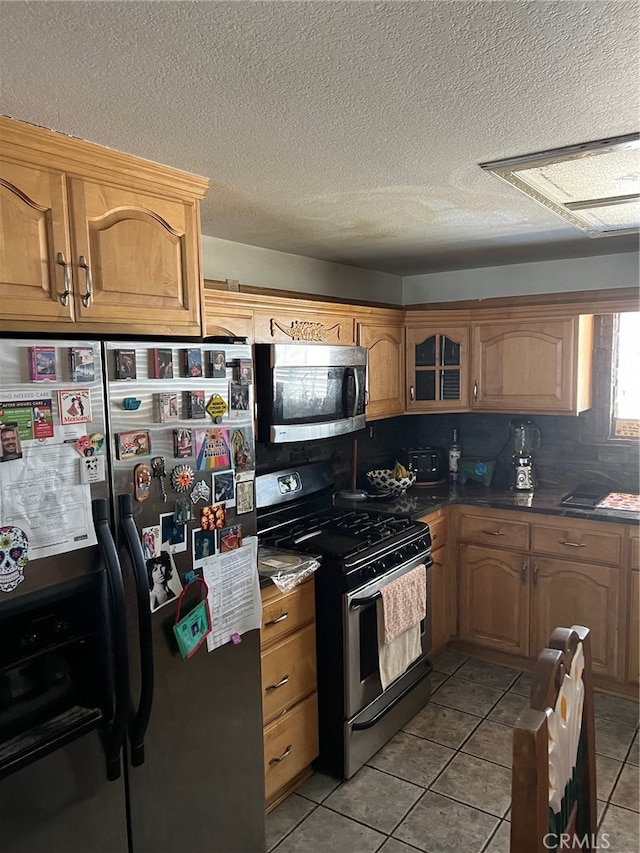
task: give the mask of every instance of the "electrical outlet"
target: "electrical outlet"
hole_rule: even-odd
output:
[[[239,281],[234,279],[226,279],[227,286],[228,292],[239,292]]]

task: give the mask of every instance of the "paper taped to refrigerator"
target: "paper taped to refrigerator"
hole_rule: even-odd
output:
[[[261,599],[257,569],[257,537],[247,537],[240,548],[206,558],[203,562],[203,575],[208,588],[208,598],[212,624],[212,630],[207,639],[207,650],[212,651],[216,648],[229,642],[232,635],[241,635],[246,632],[260,627],[262,615]]]
[[[0,525],[13,525],[25,531],[29,541],[29,558],[33,560],[96,545],[97,541],[92,518],[90,485],[80,485],[79,458],[74,446],[59,444],[30,449],[20,458],[3,464],[0,492]]]

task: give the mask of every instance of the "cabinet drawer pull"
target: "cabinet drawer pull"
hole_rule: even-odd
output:
[[[507,535],[503,532],[496,532],[483,529],[482,531],[481,529],[481,533],[492,536],[503,536]]]
[[[538,576],[538,566],[534,564],[533,575],[533,586],[535,587],[537,586]]]
[[[265,627],[273,625],[275,625],[284,621],[288,618],[288,612],[284,612],[282,615],[275,619],[268,621],[265,623]]]
[[[414,387],[413,385],[410,385],[409,392],[410,400],[413,401],[415,400],[415,396]]]
[[[474,380],[473,390],[473,394],[474,400],[476,403],[478,400],[478,381]]]
[[[521,578],[521,582],[523,586],[526,584],[526,578],[527,574],[526,569],[526,562],[523,562],[520,572]]]
[[[68,304],[71,291],[71,275],[70,264],[66,262],[63,252],[59,252],[57,255],[57,263],[63,266],[64,274],[64,283],[65,291],[60,295],[59,299],[62,306],[66,307]]]
[[[82,303],[87,309],[91,303],[93,295],[93,291],[92,274],[90,266],[82,254],[79,259],[79,266],[86,270],[86,291],[82,298]]]
[[[286,748],[282,755],[278,757],[271,758],[269,761],[269,765],[271,766],[280,762],[286,758],[291,753],[292,749],[292,745],[290,743]]]
[[[270,691],[275,690],[287,684],[289,680],[289,676],[287,673],[278,683],[266,686],[266,691]]]
[[[571,547],[581,548],[582,547],[587,547],[585,543],[575,543],[567,541],[559,540],[559,544]]]

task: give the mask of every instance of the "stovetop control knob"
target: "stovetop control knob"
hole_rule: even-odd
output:
[[[375,577],[377,573],[376,568],[376,564],[370,564],[370,565],[363,567],[359,570],[359,574],[361,578],[366,579],[370,579]]]

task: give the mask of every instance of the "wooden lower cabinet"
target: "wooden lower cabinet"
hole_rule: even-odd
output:
[[[261,658],[266,811],[270,811],[310,775],[310,764],[318,756],[318,726],[315,619],[315,592],[314,579],[310,578],[287,594],[281,592],[273,585],[262,590]]]
[[[449,555],[448,541],[448,513],[440,510],[419,519],[429,524],[432,546],[432,554],[433,564],[430,569],[430,589],[428,607],[430,611],[431,627],[431,642],[429,654],[435,657],[446,647],[455,628],[452,628],[452,604],[454,597],[454,588],[455,576]]]
[[[626,675],[628,680],[636,684],[640,683],[640,654],[639,649],[640,627],[640,571],[631,571],[630,576],[629,616],[628,647],[627,670]]]
[[[621,524],[514,511],[495,510],[466,506],[458,509],[459,639],[468,651],[470,645],[513,655],[533,661],[547,644],[554,628],[579,624],[590,628],[593,672],[605,689],[616,689],[625,682],[625,693],[632,682],[638,684],[640,663],[638,650],[640,577],[638,562],[637,530]]]
[[[618,631],[619,596],[619,569],[595,564],[583,564],[556,559],[532,558],[531,635],[530,655],[536,656],[547,644],[553,630],[559,626],[582,625],[589,628],[591,633],[592,672],[615,678],[618,674],[619,654]]]
[[[529,654],[529,604],[528,559],[521,554],[472,545],[461,545],[459,552],[460,602],[460,639],[483,646],[525,656]]]

